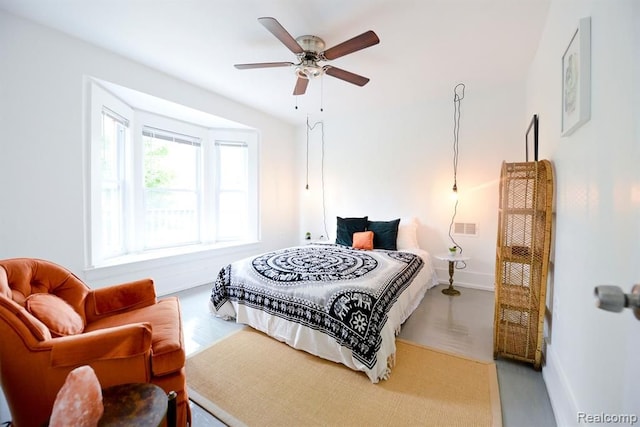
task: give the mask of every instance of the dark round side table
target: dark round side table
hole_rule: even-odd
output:
[[[163,421],[168,409],[168,398],[163,389],[156,385],[148,383],[133,383],[112,386],[102,390],[103,397],[104,413],[98,424],[102,427],[130,426],[145,427],[157,427]]]

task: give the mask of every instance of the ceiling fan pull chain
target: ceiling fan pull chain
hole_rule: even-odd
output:
[[[323,101],[324,87],[323,83],[324,79],[322,74],[320,78],[321,92],[321,100],[320,111],[323,112]]]

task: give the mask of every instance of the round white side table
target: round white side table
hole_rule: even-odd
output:
[[[470,259],[470,257],[459,255],[453,256],[447,253],[448,254],[441,254],[435,255],[435,258],[439,260],[448,261],[449,273],[449,287],[442,290],[442,293],[448,295],[452,296],[456,296],[460,295],[460,291],[454,288],[453,284],[453,280],[455,267],[455,263],[461,261],[466,261]]]

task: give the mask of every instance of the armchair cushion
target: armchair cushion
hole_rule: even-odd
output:
[[[155,304],[128,312],[119,313],[104,317],[88,324],[85,329],[85,333],[128,324],[148,322],[152,327],[151,357],[152,374],[158,376],[164,375],[179,371],[185,365],[185,354],[182,340],[183,336],[181,327],[179,303],[177,297],[168,297],[160,300]]]
[[[92,290],[87,295],[85,306],[88,323],[104,315],[108,315],[131,310],[155,304],[156,300],[155,288],[152,279],[144,279],[128,283]]]
[[[84,333],[77,335],[58,338],[52,341],[50,362],[52,367],[68,367],[89,364],[99,360],[121,359],[132,358],[142,355],[149,355],[151,350],[152,332],[151,324],[146,323],[135,323],[116,327]]]
[[[42,293],[35,293],[26,298],[25,303],[25,309],[30,313],[47,326],[53,336],[63,336],[79,334],[84,330],[84,322],[80,315],[64,300],[52,294]]]

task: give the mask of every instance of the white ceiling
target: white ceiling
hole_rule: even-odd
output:
[[[265,111],[293,123],[301,123],[307,113],[316,114],[322,105],[326,113],[360,112],[391,105],[412,104],[444,89],[451,91],[457,82],[480,85],[497,85],[503,82],[523,81],[543,28],[550,0],[162,0],[0,0],[0,9],[54,28],[240,102]],[[294,38],[308,33],[323,38],[328,48],[368,30],[374,30],[381,40],[380,44],[332,61],[332,65],[371,78],[367,86],[359,87],[328,76],[310,82],[307,93],[296,100],[292,93],[295,82],[294,69],[284,68],[237,70],[232,65],[237,63],[288,61],[295,62],[295,56],[256,20],[262,16],[271,16],[277,19]]]

